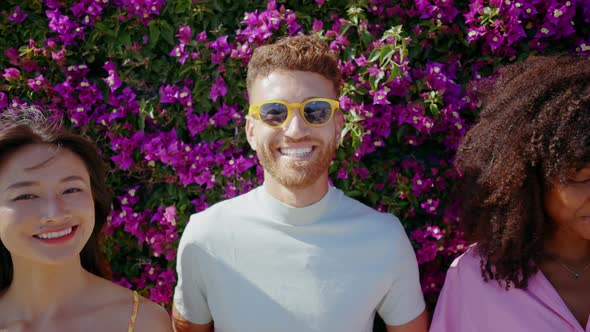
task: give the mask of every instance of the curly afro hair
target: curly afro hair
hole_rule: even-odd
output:
[[[552,57],[532,57],[523,62],[510,65],[500,70],[495,80],[489,80],[478,87],[483,106],[478,122],[467,134],[458,150],[455,164],[462,177],[456,184],[455,191],[462,204],[461,221],[467,239],[477,243],[477,250],[481,257],[480,265],[483,279],[487,281],[492,279],[505,283],[505,287],[527,288],[528,278],[537,272],[543,256],[545,239],[553,232],[553,224],[546,215],[543,202],[545,193],[553,180],[565,183],[568,171],[590,161],[590,59],[572,56],[556,56]]]

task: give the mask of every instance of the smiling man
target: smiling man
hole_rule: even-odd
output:
[[[376,311],[383,318],[389,331],[427,331],[427,317],[420,287],[416,258],[409,241],[398,219],[390,214],[380,213],[346,196],[339,190],[329,185],[328,170],[338,144],[345,119],[338,106],[341,78],[337,57],[324,42],[313,36],[296,36],[282,39],[276,43],[255,49],[248,67],[247,82],[250,104],[246,125],[247,139],[264,169],[264,184],[248,193],[217,204],[203,212],[193,215],[182,236],[177,259],[178,283],[175,291],[173,315],[175,331],[207,331],[240,332],[329,332],[371,332]]]

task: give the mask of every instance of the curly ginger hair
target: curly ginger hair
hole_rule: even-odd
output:
[[[298,35],[294,36],[283,37],[274,43],[258,47],[254,50],[250,61],[248,65],[247,76],[247,83],[248,91],[250,91],[255,80],[270,75],[272,72],[281,70],[298,71],[305,71],[317,73],[331,81],[334,87],[336,94],[339,94],[342,86],[342,74],[340,70],[336,53],[330,49],[329,45],[317,35]]]

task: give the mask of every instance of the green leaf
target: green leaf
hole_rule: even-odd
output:
[[[369,45],[370,43],[374,41],[374,36],[367,30],[361,30],[360,33],[360,38],[362,42],[362,43],[365,47]]]
[[[439,107],[436,103],[432,103],[429,105],[429,109],[432,115],[436,116],[440,113],[439,111]]]
[[[152,48],[156,45],[160,38],[160,30],[156,24],[156,21],[151,21],[149,25],[149,47]]]
[[[175,44],[173,36],[174,34],[173,28],[170,25],[170,24],[165,21],[161,21],[160,24],[160,30],[162,38],[170,45],[174,46]]]
[[[374,49],[370,54],[368,60],[370,62],[374,62],[379,59],[379,58],[381,54],[381,50],[379,49]]]
[[[352,146],[354,150],[357,150],[360,146],[362,143],[362,137],[354,132],[353,133],[351,136],[352,140]]]
[[[341,35],[345,34],[353,25],[347,22],[348,23],[343,24],[340,28],[339,33]]]
[[[380,64],[382,66],[387,62],[391,61],[392,58],[395,53],[395,49],[394,49],[393,45],[389,44],[384,46],[381,50],[379,54]]]
[[[89,54],[85,57],[87,63],[94,63],[95,59],[95,55],[91,53]]]
[[[401,72],[398,66],[394,66],[390,67],[390,74],[387,81],[389,82],[394,80],[396,78],[401,74]]]
[[[121,30],[121,31],[117,37],[119,45],[124,47],[125,46],[131,45],[131,39],[130,32],[127,30]]]
[[[359,197],[363,196],[362,195],[361,191],[357,190],[352,190],[347,192],[346,191],[346,195],[353,198]]]
[[[99,31],[108,36],[115,36],[111,27],[106,24],[108,23],[99,21],[94,24],[94,28]]]
[[[383,75],[379,75],[377,76],[371,76],[369,77],[369,81],[372,91],[377,91],[378,89],[378,85],[381,80],[382,76]]]

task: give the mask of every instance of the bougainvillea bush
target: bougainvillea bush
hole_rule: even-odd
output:
[[[245,69],[253,48],[284,36],[305,33],[319,34],[340,57],[345,82],[340,101],[349,123],[331,170],[331,181],[349,195],[383,211],[393,212],[401,219],[415,247],[421,270],[423,289],[430,304],[435,301],[451,259],[466,249],[457,226],[456,210],[446,199],[455,174],[452,168],[453,155],[461,138],[477,117],[478,104],[468,82],[488,77],[497,66],[538,54],[563,53],[590,54],[590,0],[420,0],[412,1],[370,0],[260,1],[208,0],[2,0],[0,6],[0,108],[37,103],[62,118],[65,125],[94,139],[110,166],[109,182],[116,197],[106,232],[106,250],[117,283],[135,289],[156,302],[170,306],[175,280],[175,256],[179,238],[190,215],[220,201],[243,193],[262,183],[262,172],[254,153],[247,145],[243,129],[248,100],[245,82]]]

